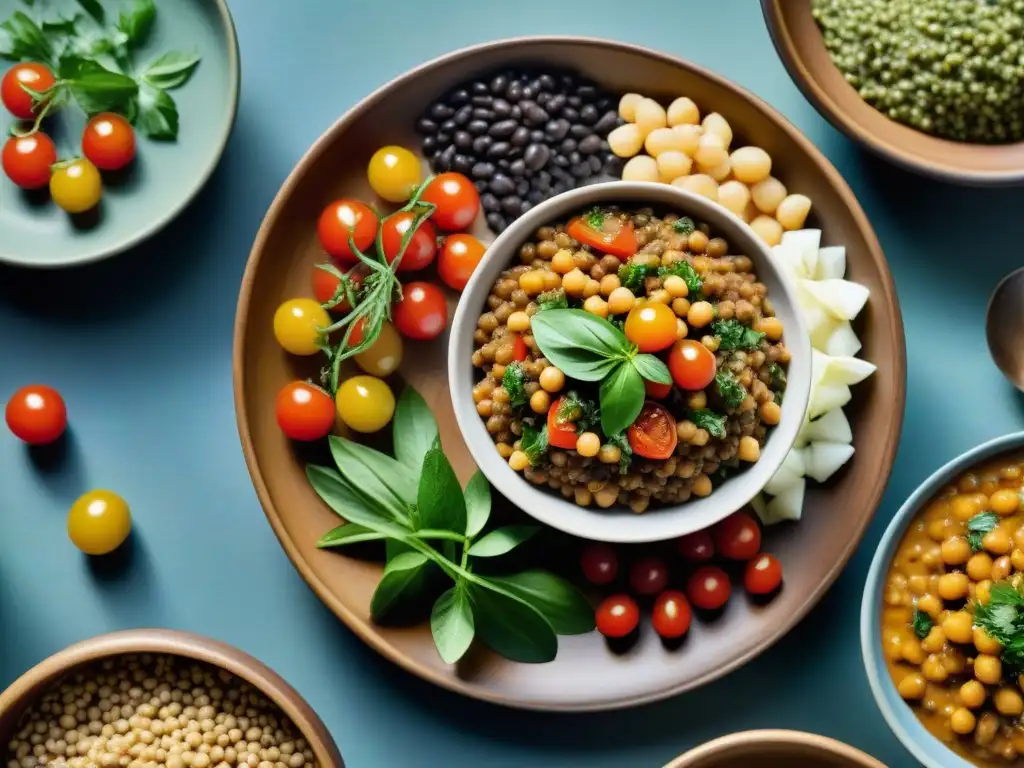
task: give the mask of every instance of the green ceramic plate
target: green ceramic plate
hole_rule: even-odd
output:
[[[135,59],[143,63],[168,49],[195,50],[202,60],[188,83],[172,92],[180,114],[180,129],[176,142],[157,142],[138,136],[136,160],[124,177],[104,184],[104,197],[96,213],[76,221],[55,206],[46,193],[25,193],[0,174],[0,261],[35,268],[59,268],[96,261],[132,247],[158,231],[180,212],[200,190],[213,171],[228,140],[236,115],[240,77],[238,47],[234,27],[225,0],[157,0],[158,15],[151,37]],[[50,124],[61,158],[80,149],[79,141],[84,119],[73,107],[62,111]],[[74,0],[54,0],[47,4],[47,13],[82,11]],[[100,0],[109,17],[128,5],[127,0]],[[0,125],[5,134],[11,119],[3,110]],[[6,19],[17,5],[11,0],[1,15]]]

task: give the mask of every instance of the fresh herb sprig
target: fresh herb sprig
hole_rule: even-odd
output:
[[[933,626],[933,622],[930,616],[926,613],[919,610],[915,607],[911,623],[916,636],[920,639],[927,637]]]
[[[990,588],[988,602],[973,602],[974,624],[982,629],[1002,646],[1001,659],[1014,677],[1024,672],[1024,593],[1021,588],[1021,579],[1019,573],[1011,581],[996,583]]]
[[[553,289],[555,290],[546,291],[538,295],[536,301],[538,312],[551,309],[568,308],[568,299],[564,289]]]
[[[754,330],[735,319],[724,320],[717,320],[711,323],[711,331],[720,341],[719,350],[754,350],[758,348],[765,334]]]
[[[543,356],[561,369],[568,377],[587,382],[601,381],[599,396],[601,428],[606,436],[618,434],[633,423],[642,409],[645,397],[644,380],[667,384],[673,383],[666,364],[652,354],[639,354],[636,346],[627,339],[624,333],[606,320],[583,310],[569,309],[556,309],[534,314],[530,327]]]
[[[600,410],[598,404],[591,400],[580,396],[575,390],[571,390],[564,396],[556,416],[556,422],[561,423],[573,422],[578,434],[589,430],[600,423]]]
[[[718,393],[727,406],[731,408],[737,408],[745,399],[747,395],[747,391],[743,386],[728,369],[721,369],[715,375],[714,379]]]
[[[502,385],[508,394],[510,399],[510,403],[512,407],[517,408],[525,406],[529,399],[525,391],[526,375],[521,362],[512,362],[506,368],[502,380]]]
[[[536,465],[545,455],[549,447],[549,440],[547,423],[543,424],[539,430],[529,424],[524,422],[522,426],[522,435],[520,441],[520,448],[526,455],[531,465]]]
[[[967,523],[967,528],[968,534],[967,538],[972,550],[976,552],[981,550],[983,546],[983,539],[984,535],[995,529],[998,523],[999,517],[995,512],[987,511],[975,515],[970,518]]]
[[[726,432],[725,428],[726,420],[726,416],[709,409],[704,408],[690,411],[689,417],[694,423],[699,428],[705,429],[711,436],[719,439],[726,438]]]
[[[324,549],[369,541],[385,541],[388,555],[386,567],[369,605],[374,621],[386,620],[391,613],[432,603],[429,621],[437,650],[445,663],[455,663],[465,655],[475,637],[506,658],[522,662],[548,662],[557,656],[557,635],[581,634],[594,629],[594,613],[584,597],[571,583],[549,572],[536,569],[502,575],[481,575],[475,571],[476,559],[497,558],[519,547],[537,533],[539,526],[509,525],[485,532],[491,513],[490,486],[478,471],[463,491],[440,445],[437,424],[427,404],[413,388],[406,388],[398,401],[394,422],[394,458],[361,444],[331,436],[330,445],[338,470],[309,464],[306,473],[314,489],[329,507],[348,521],[324,535],[317,544]],[[437,597],[435,583],[446,580],[453,584]]]

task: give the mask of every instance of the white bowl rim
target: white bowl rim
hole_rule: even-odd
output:
[[[897,690],[888,675],[883,678],[877,671],[884,663],[880,658],[881,649],[879,608],[885,571],[904,532],[917,513],[944,485],[966,470],[996,456],[1024,449],[1024,430],[991,439],[960,454],[937,469],[915,489],[896,513],[884,531],[871,561],[862,597],[860,627],[862,657],[870,687],[877,705],[890,728],[908,751],[926,768],[975,768],[973,764],[963,759],[930,733],[920,722],[912,711],[900,700],[911,722],[909,730],[891,705],[886,692]],[[922,743],[932,744],[942,751],[941,761],[923,747]]]
[[[667,540],[706,528],[749,504],[775,473],[795,441],[806,415],[811,383],[811,347],[806,323],[800,311],[791,276],[776,263],[770,250],[741,218],[709,199],[664,183],[612,181],[583,186],[544,201],[511,224],[492,244],[464,290],[452,322],[448,352],[448,374],[454,413],[463,437],[477,465],[495,489],[538,521],[567,533],[590,540],[620,543],[641,543]],[[526,481],[501,458],[476,411],[471,396],[473,371],[463,345],[469,343],[488,289],[499,272],[512,262],[512,254],[538,227],[600,201],[613,203],[635,202],[669,206],[708,223],[739,245],[738,250],[752,257],[762,277],[768,281],[773,302],[786,327],[786,343],[791,352],[785,405],[780,423],[773,429],[758,461],[705,498],[639,515],[619,506],[606,510],[587,509]]]

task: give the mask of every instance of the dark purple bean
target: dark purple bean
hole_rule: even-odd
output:
[[[549,74],[543,74],[539,76],[538,81],[542,89],[550,91],[556,87],[556,83],[553,77]]]
[[[582,85],[577,89],[577,94],[581,99],[590,100],[597,98],[598,94],[598,89],[593,84],[588,84]]]
[[[472,107],[468,104],[459,108],[459,109],[452,118],[455,123],[460,126],[464,126],[471,120],[472,112]]]
[[[537,104],[542,107],[547,107],[548,103],[551,101],[552,97],[549,93],[542,92],[537,95],[536,100]]]
[[[508,159],[499,159],[496,163],[497,168],[502,171],[506,173],[508,172],[511,164]]]
[[[612,99],[607,96],[603,96],[594,102],[599,113],[603,114],[613,106],[614,102]]]
[[[424,117],[417,120],[416,128],[418,132],[425,135],[429,135],[434,133],[438,130],[438,126],[436,122],[428,118]]]
[[[442,148],[451,143],[452,139],[451,135],[443,132],[439,132],[436,136],[438,146]]]
[[[457,130],[459,126],[455,122],[454,120],[450,119],[445,121],[441,124],[439,128],[440,132],[452,134]]]
[[[493,141],[489,136],[483,135],[485,136],[479,136],[474,139],[472,146],[474,152],[478,155],[483,155],[490,146]]]
[[[476,81],[471,84],[470,89],[471,93],[478,95],[485,94],[488,92],[488,85],[481,81]]]
[[[530,139],[531,143],[545,143],[547,139],[546,134],[541,130],[534,130],[530,132]]]
[[[572,151],[567,156],[571,164],[575,165],[580,163],[583,159],[581,155],[578,151]]]
[[[561,88],[568,90],[575,90],[577,83],[575,78],[570,74],[566,73],[559,76],[559,83]]]
[[[472,115],[474,119],[481,120],[490,121],[494,120],[495,116],[494,112],[488,109],[477,107],[472,110]]]
[[[539,90],[532,87],[528,84],[523,87],[522,92],[522,98],[525,99],[530,100],[534,99]]]
[[[558,154],[551,160],[555,165],[560,168],[568,168],[570,164],[569,160],[563,155]]]
[[[500,95],[504,93],[508,86],[508,77],[500,74],[491,79],[489,86],[491,93],[496,95]]]
[[[601,135],[606,135],[618,125],[619,117],[617,110],[612,109],[605,112],[593,126],[594,131]]]
[[[519,215],[522,201],[518,196],[509,196],[501,199],[501,210],[509,216],[514,217]]]
[[[493,164],[486,162],[477,162],[472,167],[470,172],[473,179],[489,180],[494,173],[494,168]]]
[[[563,139],[570,128],[570,124],[565,119],[556,119],[548,122],[545,127],[545,132],[548,137],[553,140],[559,140]]]
[[[512,194],[516,189],[516,185],[507,175],[501,174],[495,174],[490,181],[489,189],[495,196],[502,197]]]
[[[500,158],[505,156],[508,152],[511,146],[508,142],[494,142],[487,151],[487,157],[492,158]]]
[[[557,181],[552,185],[550,195],[555,196],[564,193],[569,187],[566,183],[561,181]]]
[[[544,195],[542,191],[538,189],[535,189],[530,191],[527,195],[527,200],[535,205],[539,203],[544,199]]]
[[[512,105],[511,110],[510,117],[513,119],[518,121],[521,120],[522,115],[522,111],[518,105]]]
[[[422,142],[422,148],[425,155],[430,155],[437,149],[437,140],[435,136],[431,135],[424,138]]]
[[[518,196],[523,197],[528,194],[530,189],[530,185],[527,180],[523,179],[515,186],[515,191]]]
[[[483,95],[477,95],[472,98],[471,102],[474,107],[490,108],[493,102],[493,96],[487,94]]]
[[[572,95],[567,98],[568,106],[578,110],[582,106],[583,100],[577,95]]]
[[[508,119],[491,124],[487,134],[495,138],[508,138],[515,132],[517,125],[514,120]]]
[[[530,141],[530,131],[524,126],[518,126],[515,130],[510,138],[510,142],[513,147],[523,147]]]
[[[461,154],[456,154],[453,163],[453,169],[459,173],[466,174],[470,171],[473,165],[473,159],[467,155]]]
[[[528,84],[531,89],[538,93],[544,89],[540,81],[539,77],[533,77]]]
[[[610,146],[606,139],[601,139],[600,150],[602,153],[606,153],[610,152]]]
[[[450,94],[446,99],[447,103],[453,107],[458,107],[469,102],[470,96],[467,90],[463,88],[459,88],[452,92]]]
[[[566,106],[567,100],[564,95],[559,94],[551,99],[546,106],[546,109],[553,114],[558,112]]]
[[[572,123],[575,123],[579,121],[579,114],[577,110],[568,106],[562,110],[561,115],[564,118],[568,120]]]
[[[511,102],[516,102],[523,98],[523,86],[521,82],[515,81],[509,84],[505,94],[507,99]]]
[[[488,123],[483,120],[475,119],[470,122],[467,127],[468,130],[471,134],[479,136],[487,132],[488,128]]]
[[[599,115],[597,108],[592,104],[585,104],[580,110],[580,119],[585,123],[589,125],[595,124],[598,119]]]
[[[444,172],[451,170],[456,152],[456,148],[454,146],[450,146],[442,152],[437,162],[438,169]]]
[[[573,176],[578,179],[583,179],[587,178],[591,175],[590,168],[588,163],[582,162],[584,163],[573,164],[570,170]]]
[[[613,156],[605,161],[604,166],[604,172],[609,175],[617,177],[621,176],[624,161],[621,157]]]
[[[531,107],[523,109],[524,120],[531,126],[537,126],[542,125],[549,120],[549,113],[535,103]]]
[[[487,181],[482,179],[474,182],[474,186],[479,193],[483,193],[487,191],[489,185]]]
[[[563,153],[569,153],[575,151],[577,147],[577,142],[571,138],[567,138],[560,143],[559,150]]]
[[[578,149],[581,153],[588,154],[593,154],[599,151],[601,147],[601,141],[600,137],[594,134],[592,134],[578,142]]]
[[[602,162],[597,155],[591,155],[588,159],[588,163],[590,167],[592,174],[597,174],[601,172],[602,168]]]
[[[472,135],[465,131],[456,131],[453,137],[453,141],[456,147],[460,149],[467,149],[472,146],[473,139]]]
[[[449,106],[443,103],[436,103],[432,105],[430,112],[430,117],[439,121],[446,120],[452,117],[455,111]]]
[[[579,123],[571,126],[569,133],[571,137],[578,140],[586,137],[592,134],[593,130],[591,127]]]
[[[527,171],[524,159],[517,159],[510,164],[510,172],[513,176],[520,177]]]
[[[512,107],[510,103],[504,99],[498,98],[493,101],[492,109],[498,118],[506,118],[510,116],[512,111]]]
[[[500,203],[498,199],[494,194],[488,192],[481,195],[481,205],[485,211],[489,213],[498,211],[500,208]]]
[[[523,200],[520,205],[519,215],[525,215],[528,211],[532,209],[533,205],[532,203],[526,200]]]
[[[526,167],[532,170],[538,170],[546,165],[550,156],[550,150],[546,145],[540,144],[531,144],[526,150],[524,157]]]
[[[507,226],[504,218],[497,212],[487,213],[486,220],[490,228],[497,233],[502,232]]]

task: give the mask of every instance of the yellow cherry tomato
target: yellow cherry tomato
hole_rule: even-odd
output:
[[[108,490],[93,490],[83,495],[75,501],[70,510],[67,523],[69,537],[75,546],[84,553],[91,555],[105,555],[117,549],[129,536],[131,529],[131,515],[128,505],[122,497]]]
[[[371,187],[378,196],[393,203],[407,202],[422,179],[419,159],[409,150],[399,146],[392,145],[381,148],[372,156],[368,168],[368,180]]]
[[[54,170],[50,180],[50,192],[52,200],[61,208],[70,214],[79,214],[94,208],[100,201],[102,194],[102,181],[98,170],[89,160],[82,158]]]
[[[395,408],[395,399],[388,385],[381,379],[366,375],[359,375],[346,380],[338,389],[335,399],[339,416],[346,425],[357,432],[370,433],[380,430],[391,421]]]
[[[401,364],[403,356],[403,342],[398,332],[392,324],[384,321],[377,340],[364,352],[355,355],[355,361],[365,372],[374,376],[385,377],[395,372]]]
[[[331,323],[328,314],[318,302],[312,299],[303,298],[286,301],[275,312],[273,323],[274,334],[280,346],[291,354],[306,356],[316,354],[319,350],[317,344],[320,329],[328,327]]]

